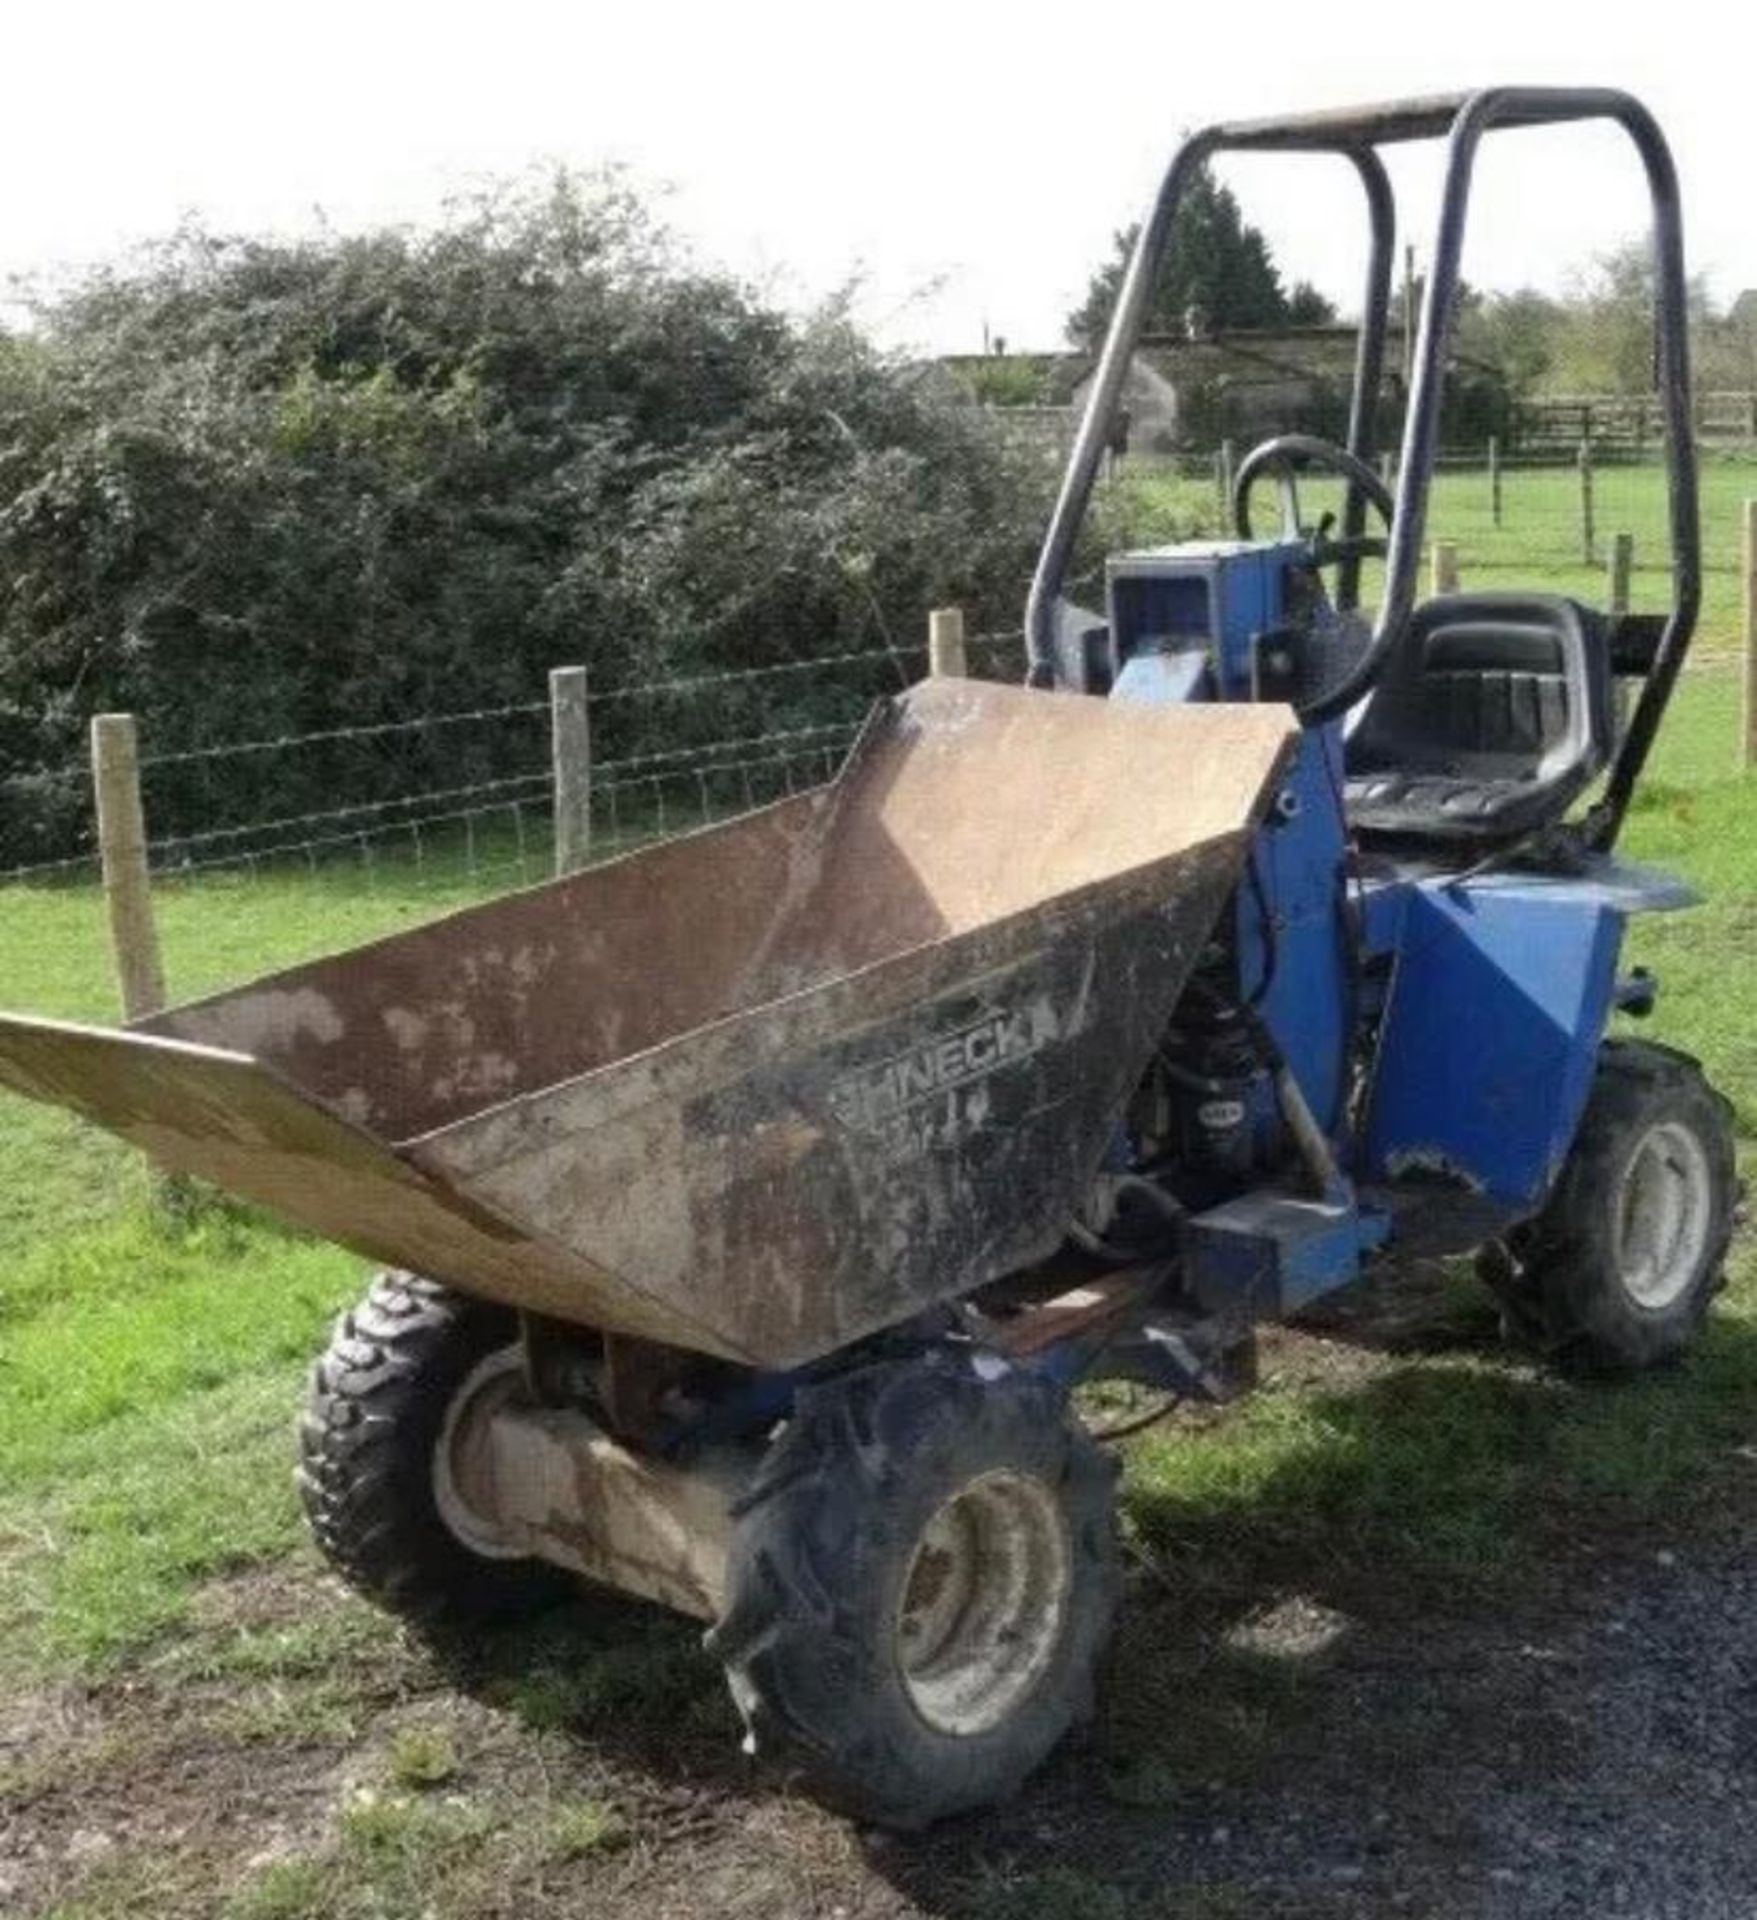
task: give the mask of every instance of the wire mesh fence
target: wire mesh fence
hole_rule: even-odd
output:
[[[154,751],[151,716],[141,716],[140,793],[146,824],[145,867],[155,892],[258,881],[457,896],[541,880],[555,870],[552,702],[543,699]],[[876,696],[921,677],[927,649],[886,646],[742,668],[633,681],[588,690],[590,855],[600,859],[758,807],[834,777]],[[70,835],[51,857],[0,867],[0,886],[88,887],[101,877],[91,769],[83,762],[0,775],[0,804],[10,786],[54,781],[68,789]],[[1016,632],[971,636],[966,644],[971,675],[1015,681],[1023,671],[1022,637]],[[385,790],[396,750],[411,741],[443,743],[442,757],[461,777]],[[287,803],[287,794],[309,794],[316,783],[334,799],[319,807]]]

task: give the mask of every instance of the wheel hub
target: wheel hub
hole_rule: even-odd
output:
[[[515,1344],[488,1355],[470,1372],[451,1399],[433,1451],[432,1478],[435,1505],[444,1524],[465,1547],[484,1558],[514,1560],[528,1557],[530,1548],[513,1543],[492,1518],[497,1508],[490,1437],[492,1415],[520,1392],[524,1381],[521,1349]]]
[[[922,1531],[903,1585],[896,1626],[896,1654],[906,1693],[919,1716],[936,1731],[957,1736],[979,1735],[1000,1724],[1022,1703],[1050,1668],[1067,1616],[1073,1562],[1065,1521],[1053,1490],[1032,1476],[996,1470],[968,1483],[938,1508]]]
[[[1631,1298],[1642,1307],[1656,1312],[1673,1304],[1692,1284],[1707,1246],[1712,1214],[1712,1178],[1707,1155],[1696,1133],[1674,1120],[1652,1126],[1638,1143],[1625,1171],[1617,1221],[1616,1246],[1619,1277]]]

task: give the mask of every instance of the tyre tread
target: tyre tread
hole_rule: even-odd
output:
[[[431,1448],[451,1395],[476,1362],[513,1337],[510,1315],[415,1275],[389,1270],[377,1276],[363,1300],[340,1317],[327,1350],[313,1363],[299,1426],[299,1459],[294,1479],[316,1544],[335,1569],[359,1591],[398,1612],[429,1622],[449,1618],[475,1621],[524,1613],[570,1590],[566,1576],[537,1562],[491,1560],[473,1552],[443,1525],[431,1491]]]

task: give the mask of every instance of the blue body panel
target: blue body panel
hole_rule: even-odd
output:
[[[1588,1094],[1614,991],[1624,916],[1591,888],[1538,877],[1513,886],[1503,878],[1488,884],[1427,879],[1409,889],[1373,1071],[1360,1159],[1360,1172],[1375,1180],[1441,1176],[1486,1197],[1513,1218],[1540,1204],[1569,1149]]]

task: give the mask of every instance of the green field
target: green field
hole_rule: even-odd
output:
[[[1594,565],[1586,566],[1580,480],[1575,469],[1508,467],[1503,475],[1501,521],[1495,525],[1487,466],[1460,457],[1440,470],[1430,496],[1427,537],[1457,543],[1462,585],[1505,588],[1536,583],[1603,605],[1608,557],[1616,533],[1628,533],[1634,540],[1633,611],[1660,611],[1669,604],[1670,568],[1664,475],[1656,466],[1606,466],[1595,471],[1593,490]],[[1757,495],[1757,462],[1711,456],[1702,467],[1700,495],[1703,527],[1704,595],[1698,645],[1702,656],[1723,655],[1737,648],[1743,619],[1742,502]],[[1126,469],[1100,505],[1118,532],[1106,545],[1145,543],[1219,531],[1216,489],[1208,476],[1174,478],[1145,465]],[[1340,489],[1316,482],[1301,492],[1307,519],[1340,507]],[[1274,530],[1275,486],[1265,477],[1256,490],[1259,531]]]
[[[635,1868],[660,1884],[713,1824],[774,1818],[776,1847],[832,1849],[836,1828],[786,1803],[753,1813],[718,1679],[685,1629],[634,1610],[601,1609],[460,1656],[426,1651],[322,1579],[303,1542],[290,1486],[291,1430],[303,1371],[331,1316],[363,1283],[352,1258],[222,1206],[168,1214],[151,1201],[140,1169],[75,1122],[0,1099],[0,1833],[83,1831],[105,1811],[155,1804],[153,1781],[183,1782],[177,1817],[118,1812],[102,1849],[46,1854],[18,1889],[24,1912],[272,1916],[616,1912]],[[1431,1338],[1357,1363],[1293,1340],[1271,1365],[1265,1392],[1224,1416],[1159,1429],[1130,1453],[1129,1522],[1140,1584],[1125,1638],[1321,1565],[1328,1590],[1363,1605],[1458,1605],[1552,1573],[1561,1515],[1574,1528],[1686,1527],[1723,1495],[1728,1460],[1757,1437],[1757,1287],[1742,1247],[1733,1284],[1698,1355],[1675,1373],[1622,1387],[1560,1385],[1494,1347],[1485,1304],[1449,1281],[1432,1300]],[[1691,914],[1640,924],[1632,956],[1659,973],[1658,1035],[1696,1051],[1757,1128],[1757,783],[1735,761],[1737,678],[1724,668],[1693,672],[1668,720],[1628,851],[1679,867],[1707,892]],[[167,889],[162,915],[169,976],[180,996],[413,921],[474,895],[457,873],[358,874],[188,883]],[[1120,1805],[1149,1800],[1192,1768],[1249,1770],[1270,1718],[1250,1671],[1166,1668],[1108,1706],[1098,1747],[1077,1762]],[[0,896],[0,1001],[14,1008],[105,1019],[113,1013],[99,902],[90,892],[13,889]],[[936,1911],[1015,1911],[957,1886]]]

